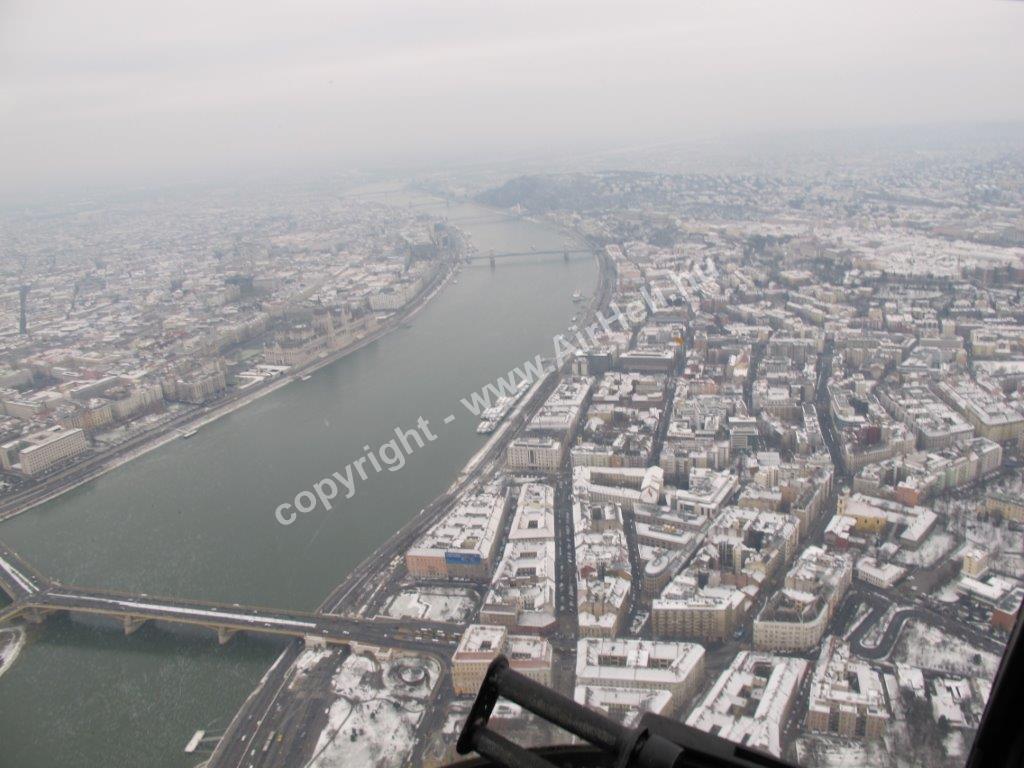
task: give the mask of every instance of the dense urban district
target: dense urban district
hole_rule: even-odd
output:
[[[85,205],[69,214],[11,216],[8,223],[0,291],[0,457],[0,520],[153,445],[156,438],[189,437],[198,426],[370,342],[416,311],[470,251],[459,230],[414,209],[361,198],[286,190],[275,196],[218,192],[201,195],[177,193],[140,202]]]
[[[791,172],[728,174],[587,173],[519,178],[480,192],[430,178],[419,187],[451,199],[465,196],[555,225],[591,244],[602,269],[596,296],[579,298],[578,318],[542,355],[542,371],[524,363],[482,392],[481,430],[493,435],[453,486],[354,572],[324,601],[315,629],[290,643],[206,759],[210,766],[435,766],[453,760],[455,739],[490,660],[503,653],[515,669],[627,724],[648,710],[807,766],[962,765],[1024,594],[1024,489],[1019,458],[1024,424],[1024,165],[1020,153],[950,151],[807,165]],[[163,430],[179,429],[256,388],[286,379],[400,320],[474,251],[463,233],[410,207],[341,200],[270,206],[240,222],[215,207],[164,232],[154,212],[35,220],[17,230],[23,261],[4,272],[2,462],[12,511]],[[506,701],[490,722],[521,744],[563,743],[570,738]]]

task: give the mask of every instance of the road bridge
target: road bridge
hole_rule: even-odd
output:
[[[589,254],[593,253],[592,249],[586,248],[567,248],[557,249],[515,251],[495,252],[491,251],[485,252],[476,252],[467,256],[467,260],[472,261],[490,260],[493,264],[498,259],[531,256],[540,256],[561,255],[567,259],[572,255],[581,254]]]
[[[41,622],[54,613],[100,616],[120,621],[126,635],[133,633],[146,623],[152,621],[206,628],[216,632],[219,641],[224,644],[239,631],[257,634],[298,638],[310,643],[337,644],[356,642],[393,646],[414,650],[435,650],[456,645],[463,629],[461,624],[435,621],[355,618],[325,611],[307,612],[181,599],[67,586],[45,578],[8,547],[0,542],[0,586],[13,602],[0,612],[0,623],[20,618],[32,622]]]
[[[0,614],[0,621],[22,618],[38,623],[54,612],[100,616],[121,621],[126,635],[132,634],[146,623],[152,621],[205,628],[216,632],[219,642],[225,643],[239,631],[257,634],[300,638],[310,643],[335,644],[358,642],[395,646],[421,650],[432,650],[456,644],[464,626],[445,622],[352,618],[336,614],[297,611],[139,595],[54,585],[17,599]]]

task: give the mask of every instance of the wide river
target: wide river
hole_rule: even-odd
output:
[[[570,298],[575,289],[592,295],[598,271],[592,256],[576,255],[567,262],[560,255],[519,257],[470,265],[405,328],[200,430],[192,439],[175,441],[0,526],[0,537],[42,572],[66,583],[201,599],[312,610],[351,569],[447,486],[484,441],[459,399],[536,354],[553,355],[552,335],[565,330],[578,307]],[[116,625],[57,618],[31,630],[26,648],[0,682],[0,768],[194,767],[200,759],[182,752],[194,730],[223,728],[279,652],[279,643],[240,636],[219,647],[214,636],[147,625],[127,638]],[[422,415],[440,437],[410,457],[402,471],[374,476],[332,512],[314,511],[286,529],[273,520],[274,507],[388,439],[396,427],[411,427]],[[562,249],[566,233],[471,205],[422,209],[448,218],[468,232],[481,252]],[[457,417],[449,426],[441,422],[448,413]]]

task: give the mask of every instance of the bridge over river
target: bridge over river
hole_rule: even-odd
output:
[[[307,612],[188,600],[68,586],[46,579],[8,547],[0,541],[0,588],[13,600],[0,614],[0,624],[18,618],[40,623],[49,615],[58,612],[107,617],[122,623],[125,634],[131,634],[148,621],[206,628],[216,632],[219,642],[225,643],[238,631],[299,638],[311,644],[340,644],[358,642],[376,645],[387,645],[413,650],[433,650],[457,644],[464,625],[442,622],[358,618],[323,611]]]
[[[593,254],[593,248],[571,248],[567,246],[561,249],[535,249],[516,251],[497,251],[475,252],[466,257],[468,261],[478,261],[489,260],[493,265],[496,260],[519,257],[562,255],[567,261],[571,255],[584,254]]]

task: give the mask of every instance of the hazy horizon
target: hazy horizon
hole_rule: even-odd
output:
[[[0,7],[0,95],[6,131],[0,150],[0,199],[40,198],[72,188],[130,185],[154,186],[227,177],[376,168],[427,167],[597,152],[633,145],[712,140],[722,137],[936,124],[1015,123],[1024,119],[1015,86],[1024,67],[1024,48],[1018,43],[1024,5],[1015,2],[813,3],[800,1],[770,4],[643,3],[630,5],[579,3],[481,5],[452,1],[426,6],[304,2],[277,9],[253,8],[243,3],[153,5],[115,2],[7,3]]]

